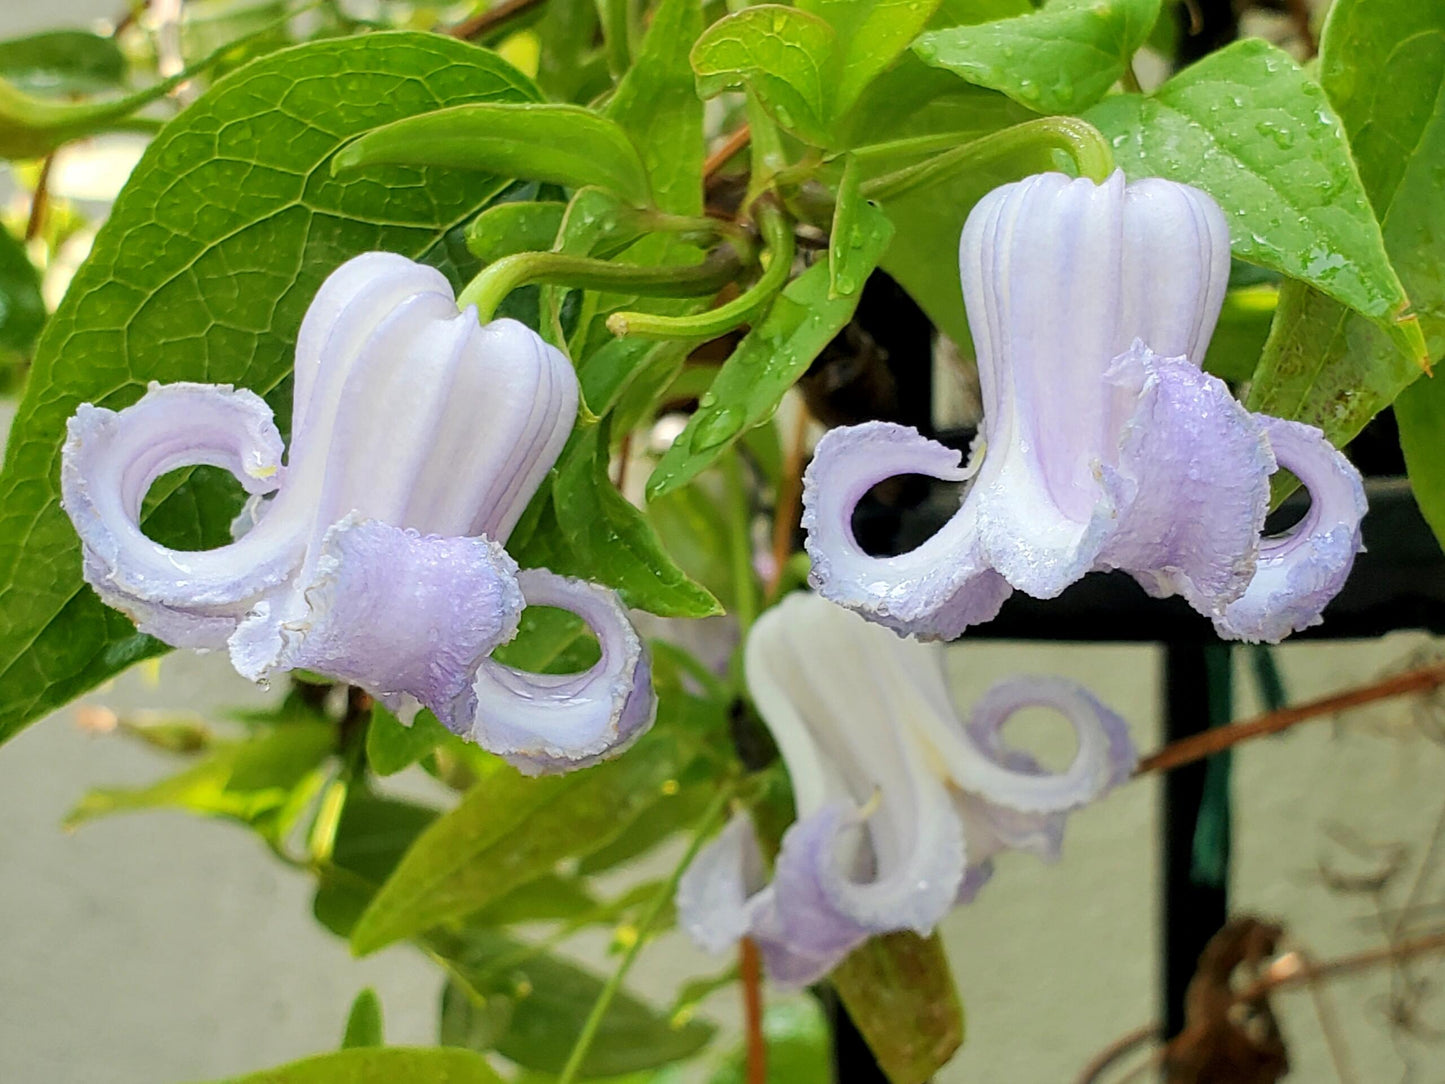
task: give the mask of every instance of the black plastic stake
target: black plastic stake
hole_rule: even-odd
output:
[[[1163,779],[1161,821],[1163,879],[1162,924],[1163,950],[1163,1012],[1166,1038],[1175,1036],[1183,1029],[1185,992],[1206,942],[1225,924],[1227,904],[1226,877],[1200,876],[1195,864],[1196,839],[1210,771],[1206,761],[1169,772]],[[1208,653],[1222,648],[1194,643],[1169,643],[1165,649],[1164,696],[1164,739],[1168,743],[1209,729],[1216,713],[1211,712],[1211,694],[1218,692],[1217,682],[1211,682],[1211,660]]]

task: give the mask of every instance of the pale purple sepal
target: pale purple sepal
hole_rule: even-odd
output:
[[[703,846],[680,878],[675,899],[679,925],[705,951],[720,954],[728,950],[748,932],[754,920],[753,898],[765,887],[767,876],[752,820],[747,813],[735,813],[718,835]]]
[[[980,201],[966,223],[960,245],[961,281],[977,352],[984,412],[971,483],[950,523],[916,550],[896,557],[870,558],[856,546],[849,523],[858,498],[878,481],[906,472],[959,479],[957,454],[906,429],[874,423],[833,431],[822,441],[807,474],[804,499],[813,584],[823,595],[901,633],[947,639],[992,616],[1010,588],[1050,599],[1091,570],[1125,569],[1155,595],[1181,594],[1227,637],[1271,640],[1313,622],[1347,575],[1362,506],[1343,498],[1289,541],[1259,541],[1276,459],[1274,419],[1248,413],[1200,365],[1227,286],[1230,247],[1224,215],[1209,196],[1191,187],[1155,179],[1126,184],[1118,172],[1102,185],[1048,173],[997,189]],[[1359,482],[1348,462],[1316,448],[1317,485],[1348,490]]]
[[[929,932],[956,901],[970,899],[991,873],[990,857],[1006,847],[1056,857],[1065,814],[1127,778],[1135,754],[1122,721],[1078,686],[1052,679],[1021,679],[1003,683],[982,698],[970,722],[964,725],[950,702],[941,667],[941,648],[898,636],[812,594],[794,594],[757,620],[745,647],[745,672],[751,697],[776,741],[792,781],[798,818],[785,834],[771,882],[763,885],[752,827],[735,823],[702,853],[685,876],[678,900],[682,923],[702,945],[716,950],[744,933],[757,941],[775,981],[800,985],[822,976],[868,936],[895,930]],[[1047,773],[1030,758],[1001,744],[1001,727],[1014,712],[1031,705],[1053,706],[1074,726],[1079,749],[1063,773]]]
[[[656,711],[648,652],[613,592],[579,580],[566,578],[540,568],[520,572],[517,577],[526,604],[559,608],[580,616],[597,638],[601,656],[590,669],[576,674],[552,675],[519,671],[490,659],[482,660],[472,685],[473,704],[468,712],[441,719],[444,724],[501,756],[527,774],[541,774],[580,768],[623,750],[651,727]]]
[[[474,309],[459,312],[449,283],[438,271],[393,254],[368,252],[337,269],[320,288],[302,324],[297,343],[292,441],[283,472],[281,440],[266,404],[250,391],[196,384],[153,386],[140,401],[119,412],[83,405],[72,420],[62,458],[62,502],[82,539],[85,577],[107,603],[131,615],[141,629],[179,647],[229,648],[237,670],[253,678],[304,667],[358,684],[394,705],[414,696],[460,732],[472,734],[477,697],[489,697],[483,733],[500,735],[498,750],[538,771],[585,765],[622,748],[650,723],[654,706],[646,655],[612,594],[538,571],[519,575],[501,546],[567,440],[578,406],[577,378],[568,359],[515,320],[479,325]],[[233,473],[253,496],[234,524],[236,542],[207,552],[176,552],[152,542],[139,528],[141,503],[154,481],[169,470],[196,464],[216,465]],[[604,644],[604,662],[588,674],[562,681],[508,672],[511,692],[494,690],[500,672],[486,656],[514,633],[527,591],[585,615]]]
[[[311,577],[288,597],[292,612],[261,602],[229,641],[236,670],[252,680],[263,680],[273,672],[304,668],[364,686],[395,711],[409,695],[442,718],[474,708],[470,687],[479,660],[515,635],[524,603],[516,578],[516,564],[500,545],[484,537],[441,537],[349,515],[326,531]]]
[[[1280,466],[1293,472],[1307,488],[1312,503],[1302,520],[1283,535],[1263,539],[1256,568],[1245,593],[1213,619],[1217,632],[1227,638],[1275,643],[1294,632],[1320,623],[1322,610],[1344,585],[1357,554],[1363,550],[1360,522],[1367,509],[1362,480],[1354,466],[1312,426],[1259,415]]]

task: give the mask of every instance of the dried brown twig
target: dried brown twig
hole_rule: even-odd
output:
[[[1445,663],[1439,663],[1405,672],[1324,698],[1266,713],[1253,719],[1216,728],[1173,742],[1141,760],[1135,776],[1172,770],[1223,751],[1252,738],[1281,732],[1300,723],[1396,696],[1432,691],[1445,685]]]

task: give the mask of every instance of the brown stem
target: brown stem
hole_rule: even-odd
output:
[[[48,204],[48,186],[55,156],[52,151],[43,161],[35,187],[24,236],[26,243],[39,236],[43,228]]]
[[[1237,995],[1236,1001],[1243,1003],[1258,1000],[1276,990],[1327,981],[1384,963],[1427,954],[1445,952],[1445,931],[1314,964],[1297,953],[1290,953],[1278,959],[1267,968],[1264,975]]]
[[[802,491],[802,475],[808,417],[806,411],[800,409],[783,462],[775,506],[772,535],[772,556],[773,566],[765,591],[765,597],[772,598],[776,594],[792,549],[794,530],[797,524]]]
[[[1076,1084],[1096,1084],[1106,1069],[1141,1045],[1158,1039],[1161,1029],[1160,1024],[1152,1023],[1142,1026],[1120,1037],[1093,1058],[1078,1076]]]
[[[739,973],[743,989],[746,1033],[746,1084],[767,1084],[767,1051],[763,1028],[762,978],[761,958],[756,944],[751,938],[743,938],[740,943]]]
[[[730,135],[721,147],[707,157],[703,167],[704,183],[708,181],[736,154],[749,144],[751,136],[749,125],[745,124]]]
[[[1212,729],[1169,744],[1140,761],[1134,775],[1170,771],[1223,751],[1249,739],[1283,731],[1301,722],[1397,696],[1432,691],[1445,684],[1445,662],[1404,672],[1382,680],[1321,699],[1263,714],[1254,719]]]
[[[462,40],[471,40],[493,31],[511,19],[526,12],[545,0],[506,0],[495,7],[486,9],[446,30],[446,34]]]

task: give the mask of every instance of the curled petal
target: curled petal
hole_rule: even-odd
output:
[[[1121,434],[1117,468],[1105,470],[1106,483],[1121,511],[1118,525],[1100,555],[1098,567],[1130,570],[1156,597],[1179,593],[1204,614],[1213,615],[1243,592],[1253,572],[1258,538],[1268,507],[1268,477],[1276,465],[1261,424],[1234,399],[1225,385],[1184,358],[1161,358],[1138,340],[1114,361],[1107,377],[1112,384],[1128,393],[1136,405]]]
[[[85,576],[107,603],[133,616],[143,628],[177,645],[218,648],[257,598],[284,581],[301,561],[306,525],[278,520],[232,545],[204,552],[176,551],[150,540],[139,527],[140,506],[154,481],[179,467],[207,464],[228,470],[253,495],[275,490],[281,478],[282,445],[269,408],[255,393],[228,387],[192,384],[153,385],[139,401],[119,412],[83,404],[69,422],[61,473],[62,503],[83,542]]]
[[[1303,520],[1283,535],[1262,540],[1256,570],[1243,595],[1214,618],[1215,629],[1222,637],[1274,643],[1294,632],[1320,623],[1323,608],[1341,590],[1362,547],[1360,523],[1368,507],[1359,471],[1315,427],[1258,414],[1280,467],[1292,471],[1310,492],[1311,504]]]
[[[767,875],[751,818],[746,812],[735,814],[719,834],[699,851],[680,879],[675,898],[679,924],[700,947],[711,953],[724,953],[749,932],[757,908],[749,905],[764,886]]]
[[[1128,778],[1138,757],[1124,721],[1080,686],[1055,677],[1015,678],[997,683],[978,702],[966,727],[944,731],[935,724],[928,731],[956,786],[996,804],[1024,813],[1058,812],[1077,808]],[[1061,713],[1074,728],[1078,748],[1072,763],[1061,773],[1038,772],[1036,766],[1020,771],[1002,739],[1002,727],[1015,712],[1030,706],[1050,707]]]
[[[469,729],[469,737],[528,774],[543,774],[586,766],[618,753],[643,734],[654,722],[656,706],[647,651],[613,592],[579,580],[565,578],[542,569],[530,569],[517,574],[525,604],[555,607],[579,615],[596,635],[602,654],[592,668],[578,674],[552,675],[520,671],[489,659],[482,661],[473,684],[475,699],[474,719],[456,715],[441,720],[458,733]]]
[[[274,671],[305,668],[358,684],[396,709],[409,694],[444,719],[471,702],[470,684],[480,659],[514,635],[524,605],[513,560],[495,543],[483,538],[443,538],[350,515],[332,526],[323,537],[313,576],[285,600],[261,602],[229,641],[233,664],[246,677],[259,681]]]
[[[822,438],[804,477],[804,509],[802,524],[807,533],[806,548],[812,562],[810,579],[821,595],[901,633],[932,639],[954,639],[968,626],[993,619],[1011,590],[1001,577],[981,563],[977,549],[973,506],[965,499],[957,513],[937,534],[909,553],[888,557],[871,557],[856,543],[851,524],[854,508],[871,486],[900,474],[920,474],[946,481],[961,481],[969,477],[958,452],[921,436],[915,429],[889,423],[871,422],[830,431]]]

